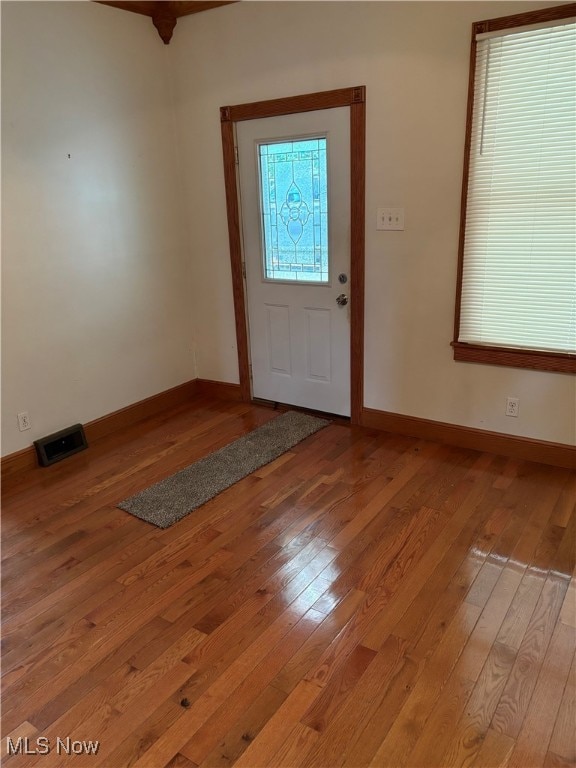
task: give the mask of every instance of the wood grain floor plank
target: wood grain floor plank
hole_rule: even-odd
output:
[[[557,551],[551,564],[551,569],[568,578],[574,574],[576,566],[576,511],[570,518]]]
[[[60,653],[39,664],[34,671],[34,676],[17,682],[6,694],[18,703],[3,715],[10,723],[14,719],[18,719],[20,711],[31,706],[38,707],[48,702],[53,696],[62,691],[73,681],[80,671],[84,671],[113,651],[126,639],[155,616],[165,603],[185,589],[187,577],[199,578],[190,563],[180,566],[156,582],[144,593],[146,602],[144,605],[132,604],[130,608],[120,606],[112,617],[100,625],[86,619],[79,622],[77,630],[81,634]]]
[[[390,731],[395,721],[409,697],[422,671],[422,665],[408,653],[387,682],[385,696],[381,698],[359,739],[355,743],[353,749],[348,749],[346,744],[340,737],[338,741],[341,749],[345,756],[343,765],[351,767],[359,764],[368,766],[383,739]]]
[[[276,754],[302,716],[310,707],[321,691],[318,687],[306,681],[302,680],[288,696],[284,702],[276,712],[268,721],[256,739],[252,741],[246,750],[234,764],[235,768],[253,768],[267,764]]]
[[[95,689],[127,663],[134,667],[134,655],[137,655],[141,647],[145,647],[156,638],[164,633],[168,624],[159,617],[154,617],[150,622],[118,647],[116,651],[97,663],[84,674],[80,676],[60,694],[54,696],[46,705],[32,712],[31,716],[34,722],[40,729],[45,730],[57,720],[73,709],[76,703],[85,699]]]
[[[551,519],[553,524],[566,527],[570,519],[574,514],[576,509],[576,475],[571,474],[567,477],[565,485],[562,490],[552,512]]]
[[[351,692],[359,679],[368,667],[376,655],[375,651],[357,645],[340,668],[337,674],[333,676],[331,680],[310,709],[301,719],[301,723],[317,731],[324,730],[342,704]]]
[[[502,643],[518,651],[522,642],[545,584],[548,572],[531,567],[527,568],[498,634],[497,641]]]
[[[265,765],[271,768],[276,768],[276,766],[297,766],[301,764],[318,739],[318,732],[306,726],[299,722],[293,728],[280,748],[277,753],[272,756]]]
[[[219,742],[212,751],[202,762],[202,768],[226,768],[236,762],[282,705],[287,697],[285,693],[269,684],[232,728],[220,738]]]
[[[514,747],[514,740],[504,735],[489,728],[485,735],[480,748],[472,765],[476,768],[506,768],[509,758]]]
[[[323,619],[323,615],[309,609],[283,639],[281,645],[277,645],[266,655],[256,671],[247,679],[243,679],[216,711],[202,725],[181,748],[181,752],[200,765],[217,745],[220,731],[232,728],[255,701],[259,694],[267,688],[277,672],[314,631]]]
[[[364,594],[356,590],[351,589],[343,599],[328,616],[324,614],[324,619],[317,629],[303,645],[284,666],[275,677],[271,684],[288,694],[292,692],[299,682],[304,679],[328,647],[334,636],[338,635],[351,618],[364,598]]]
[[[570,667],[570,662],[576,647],[576,631],[571,627],[558,622],[555,630],[521,729],[508,763],[509,768],[524,768],[528,765],[543,765],[557,717]]]
[[[574,761],[568,761],[548,750],[544,763],[544,768],[574,768]]]
[[[348,755],[352,757],[352,765],[361,765],[355,752],[356,744],[365,745],[366,737],[365,725],[370,721],[384,699],[394,695],[394,689],[405,687],[416,674],[416,667],[406,656],[407,642],[390,635],[343,705],[327,725],[305,761],[304,765],[313,766],[329,765],[334,767],[344,765]]]
[[[549,747],[549,751],[560,757],[569,763],[576,764],[576,655],[571,666]]]
[[[209,689],[199,697],[174,725],[165,732],[155,743],[134,765],[139,766],[155,766],[181,750],[190,741],[190,736],[200,729],[209,719],[229,698],[232,691],[239,687],[242,683],[266,657],[270,649],[289,633],[291,629],[310,609],[315,599],[301,595],[290,604],[283,614],[270,625],[217,679]],[[195,662],[196,653],[187,658],[190,664]],[[319,614],[320,619],[324,619],[323,615]]]
[[[455,489],[455,493],[461,501],[457,510],[447,524],[444,530],[431,545],[416,566],[405,577],[401,591],[388,602],[387,610],[373,620],[371,627],[362,639],[363,645],[377,650],[381,643],[404,613],[407,605],[411,603],[435,570],[439,562],[450,550],[454,542],[469,522],[471,513],[481,505],[491,506],[494,498],[501,499],[502,491],[490,488],[494,478],[489,468],[493,458],[485,455],[478,460],[461,486]],[[471,557],[475,556],[472,550]]]
[[[454,734],[454,725],[459,721],[475,687],[475,683],[466,679],[457,673],[453,673],[442,691],[441,697],[437,705],[427,719],[421,734],[408,758],[407,764],[411,766],[425,765],[429,768],[442,768],[446,763],[443,756]]]
[[[393,722],[370,763],[374,766],[388,766],[396,768],[404,765],[422,732],[425,723],[437,701],[446,682],[469,640],[481,613],[479,607],[463,603],[458,613],[453,619],[447,631],[414,686],[406,702]]]
[[[84,603],[96,591],[116,581],[117,576],[132,567],[133,562],[146,557],[158,548],[159,544],[149,539],[146,532],[142,531],[137,535],[133,536],[131,541],[120,551],[104,553],[101,558],[81,574],[73,577],[67,582],[33,603],[20,600],[12,611],[3,612],[3,630],[8,631],[15,627],[29,626],[35,621],[48,623],[67,614],[67,607]]]
[[[568,587],[560,613],[559,619],[563,623],[576,629],[576,582],[573,577]]]
[[[436,620],[440,634],[447,625],[446,619],[451,616],[459,604],[469,595],[469,591],[496,543],[497,535],[501,533],[508,519],[497,507],[487,520],[480,509],[470,515],[465,525],[453,541],[452,545],[423,584],[419,593],[406,610],[404,614],[393,629],[395,635],[409,639],[414,646],[427,627]]]
[[[550,575],[544,585],[537,605],[533,613],[518,652],[517,658],[495,713],[492,725],[493,729],[515,739],[517,738],[523,722],[555,627],[567,587],[566,581]]]
[[[455,734],[444,753],[443,764],[453,766],[462,766],[472,764],[475,760],[486,737],[492,719],[516,656],[515,652],[506,646],[494,643],[466,708],[455,728]]]
[[[176,754],[163,768],[198,768],[198,766],[190,761],[184,756],[180,754]]]
[[[465,648],[459,663],[465,676],[471,680],[477,680],[489,655],[524,573],[514,563],[510,563],[504,570],[498,582],[484,608]]]

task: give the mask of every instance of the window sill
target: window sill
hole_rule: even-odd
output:
[[[532,352],[528,350],[473,345],[460,342],[451,342],[454,352],[454,360],[479,363],[562,373],[576,373],[576,354],[570,354],[547,352]]]

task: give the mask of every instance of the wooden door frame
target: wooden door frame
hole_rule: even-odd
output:
[[[250,363],[243,270],[235,139],[235,123],[242,121],[349,106],[350,114],[351,238],[350,247],[350,375],[351,423],[360,424],[363,405],[364,333],[365,227],[365,118],[366,86],[353,87],[251,103],[221,107],[220,111],[227,213],[240,384],[242,400],[251,402]]]

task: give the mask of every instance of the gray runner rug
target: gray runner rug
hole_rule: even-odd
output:
[[[272,461],[301,441],[329,424],[327,420],[294,411],[288,411],[213,453],[118,504],[119,508],[161,528],[167,528],[221,492],[262,466]]]

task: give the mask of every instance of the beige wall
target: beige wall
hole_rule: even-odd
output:
[[[575,442],[576,394],[574,377],[453,362],[451,347],[470,22],[541,6],[545,3],[423,2],[241,3],[179,20],[171,46],[165,47],[147,18],[86,2],[3,3],[2,8],[3,313],[2,454],[28,446],[33,439],[76,422],[86,422],[195,377],[238,382],[219,124],[219,106],[364,83],[368,87],[367,178],[366,406],[374,408],[558,442]],[[405,206],[406,232],[385,233],[374,230],[377,206]],[[506,395],[520,397],[520,418],[503,416]],[[34,429],[19,433],[16,413],[27,409]]]
[[[452,337],[470,30],[471,21],[542,7],[545,3],[325,2],[315,3],[247,2],[180,20],[176,31],[172,53],[189,196],[189,219],[197,254],[193,287],[194,325],[197,333],[199,376],[226,381],[238,381],[218,112],[219,106],[361,84],[367,85],[367,197],[365,405],[378,409],[552,441],[574,443],[576,424],[576,393],[574,377],[454,362],[449,344]],[[376,232],[376,207],[403,206],[406,210],[405,232]],[[503,416],[507,395],[520,397],[520,418]]]
[[[92,3],[2,2],[2,125],[3,215],[2,221],[3,309],[2,453],[7,454],[29,445],[33,439],[78,422],[84,423],[195,377],[188,289],[189,257],[185,246],[181,182],[174,131],[174,113],[167,68],[167,51],[147,18]],[[33,429],[19,433],[16,413],[28,410]]]

